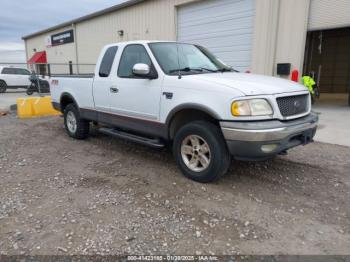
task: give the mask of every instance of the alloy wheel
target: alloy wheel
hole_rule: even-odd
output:
[[[73,112],[71,111],[70,110],[67,114],[67,120],[66,118],[67,126],[68,130],[72,133],[74,134],[76,132],[77,128],[77,121],[75,116]]]
[[[210,164],[211,160],[211,154],[209,146],[207,142],[201,137],[197,135],[188,135],[183,141],[181,145],[181,153],[182,159],[186,166],[192,171],[197,172],[201,172],[208,168]]]

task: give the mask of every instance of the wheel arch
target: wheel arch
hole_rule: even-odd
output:
[[[75,99],[74,98],[70,93],[65,92],[61,94],[60,100],[60,104],[61,112],[63,113],[67,105],[72,103],[77,107],[78,111],[80,111],[79,106]]]
[[[192,121],[201,120],[206,120],[215,124],[219,125],[220,116],[216,112],[209,108],[205,106],[198,104],[189,103],[187,104],[183,104],[176,107],[170,111],[166,120],[166,124],[168,132],[168,137],[171,141],[180,127]]]

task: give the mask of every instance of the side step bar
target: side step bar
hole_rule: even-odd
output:
[[[99,128],[98,131],[104,134],[119,138],[125,139],[130,141],[149,146],[155,148],[163,148],[165,145],[158,139],[152,139],[145,137],[140,136],[125,132],[115,129],[111,128],[107,128],[103,127],[104,128]]]

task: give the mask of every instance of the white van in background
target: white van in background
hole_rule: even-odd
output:
[[[10,67],[0,66],[0,93],[4,93],[8,89],[27,88],[30,84],[29,78],[31,74],[31,73],[28,69],[22,68]]]

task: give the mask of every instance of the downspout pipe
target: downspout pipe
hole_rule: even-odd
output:
[[[79,58],[78,53],[77,38],[76,29],[76,25],[74,22],[72,25],[74,36],[75,53],[75,58],[77,70],[77,74],[81,73],[78,71],[80,71],[79,68]]]

